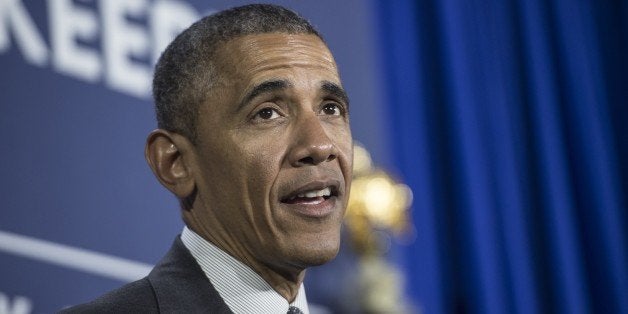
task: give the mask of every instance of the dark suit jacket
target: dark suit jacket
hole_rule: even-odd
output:
[[[232,313],[208,279],[200,267],[178,236],[169,252],[153,269],[147,277],[131,283],[108,293],[88,303],[65,309],[60,313]]]

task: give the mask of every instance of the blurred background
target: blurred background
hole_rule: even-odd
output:
[[[357,144],[355,180],[341,254],[330,264],[309,270],[306,283],[313,313],[628,313],[628,43],[628,1],[533,0],[305,1],[272,1],[300,12],[320,30],[333,52],[352,103],[352,128]],[[182,227],[176,200],[154,179],[142,155],[146,135],[156,127],[150,93],[152,65],[165,46],[179,31],[201,16],[248,1],[59,0],[37,1],[0,0],[0,199],[0,313],[51,313],[67,305],[87,301],[144,274],[166,251]]]

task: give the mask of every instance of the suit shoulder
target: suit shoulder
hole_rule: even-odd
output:
[[[60,313],[66,314],[73,313],[158,313],[159,311],[155,295],[152,287],[147,277],[131,283],[112,291],[90,302],[71,307],[63,310]]]

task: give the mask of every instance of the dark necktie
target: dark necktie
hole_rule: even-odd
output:
[[[288,311],[287,314],[303,314],[303,313],[299,308],[294,306],[290,306]]]

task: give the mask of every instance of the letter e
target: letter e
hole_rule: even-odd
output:
[[[80,38],[84,40],[94,40],[98,34],[98,26],[95,14],[85,9],[80,9],[74,4],[72,0],[49,0],[49,12],[50,20],[51,40],[53,52],[53,62],[55,66],[60,72],[86,80],[90,82],[95,82],[100,78],[102,69],[99,57],[94,51],[90,51],[87,47],[80,47],[75,38]]]

